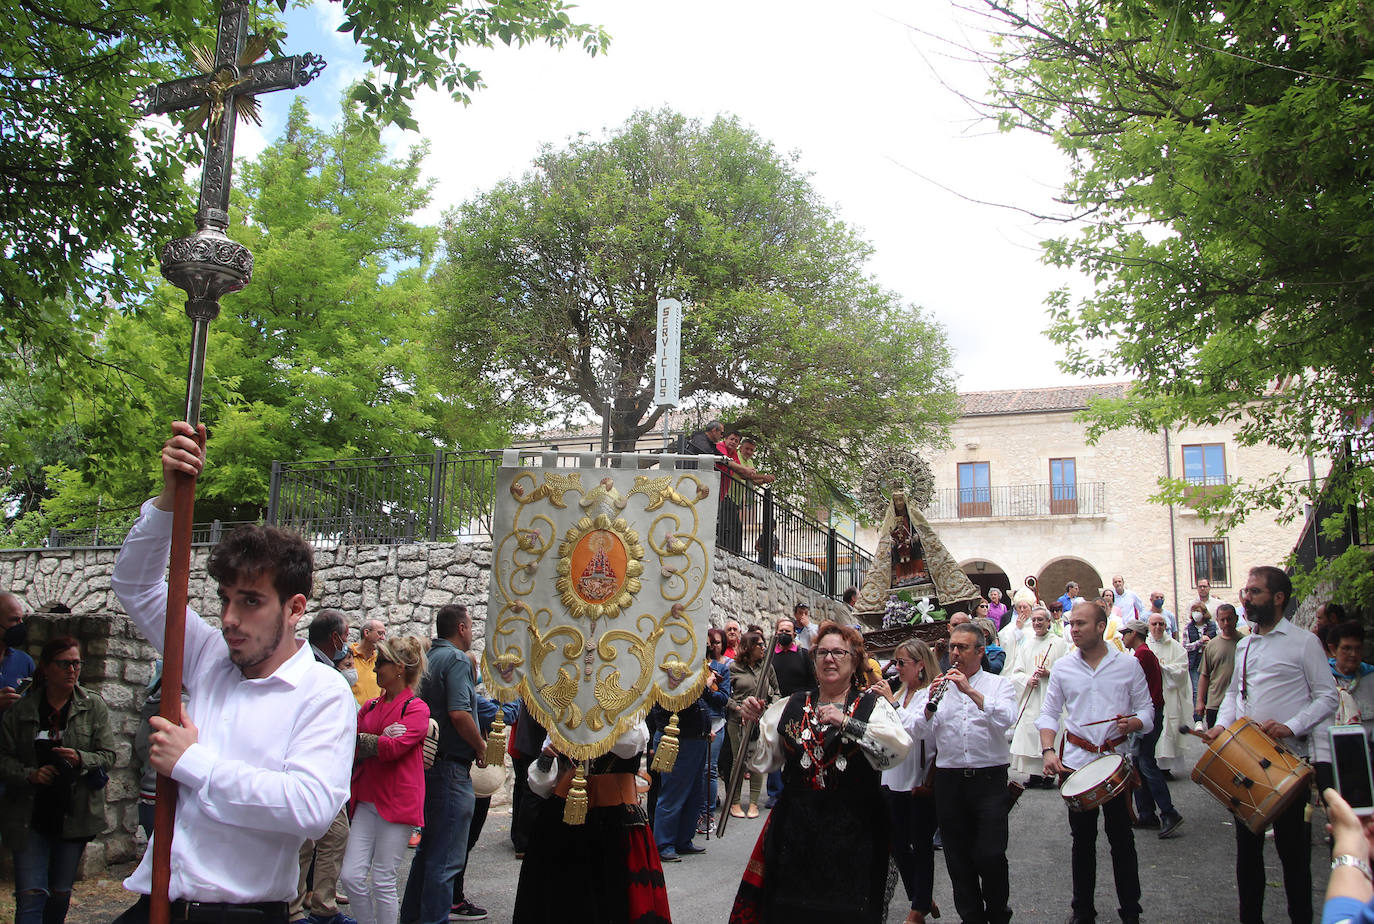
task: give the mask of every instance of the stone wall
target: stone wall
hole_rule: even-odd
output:
[[[157,654],[126,615],[109,587],[116,552],[108,549],[65,549],[57,550],[0,550],[0,588],[19,594],[31,615],[30,648],[35,657],[48,637],[70,633],[84,642],[82,684],[106,699],[117,741],[117,759],[107,791],[109,832],[90,846],[85,866],[89,871],[138,856],[144,843],[137,829],[138,770],[132,756],[132,742]],[[354,629],[366,618],[382,619],[391,635],[431,635],[434,610],[446,603],[464,603],[472,610],[477,648],[483,644],[491,556],[489,543],[479,544],[414,544],[394,546],[352,546],[316,549],[316,580],[310,613],[326,607],[343,610]],[[731,615],[745,624],[766,624],[806,600],[816,620],[847,615],[843,606],[776,573],[718,550],[715,557],[716,587],[712,600],[712,622],[719,626]],[[215,586],[203,572],[208,547],[194,549],[189,593],[190,605],[199,612],[215,611]],[[58,604],[70,609],[72,614],[35,613]]]

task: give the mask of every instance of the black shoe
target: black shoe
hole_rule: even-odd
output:
[[[1161,823],[1159,818],[1153,815],[1139,817],[1133,824],[1133,827],[1137,829],[1157,829],[1161,828]]]
[[[1043,787],[1048,790],[1053,790],[1058,788],[1058,784],[1056,778],[1053,776],[1048,776],[1044,778]]]
[[[686,847],[677,847],[677,853],[681,856],[704,854],[707,848],[699,846],[694,843],[689,843]]]
[[[1031,774],[1028,778],[1025,784],[1027,788],[1039,788],[1044,786],[1045,778],[1041,775],[1035,774]]]
[[[1184,820],[1181,815],[1176,812],[1171,815],[1164,815],[1162,827],[1158,836],[1161,839],[1167,839],[1176,836],[1177,829],[1183,824]]]
[[[1067,919],[1066,924],[1095,924],[1096,920],[1095,915],[1088,916],[1084,916],[1074,913]]]

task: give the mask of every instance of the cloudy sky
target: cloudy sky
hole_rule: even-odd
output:
[[[797,151],[817,190],[876,247],[871,269],[882,284],[928,310],[948,330],[961,391],[1057,385],[1077,380],[1055,368],[1056,351],[1044,336],[1046,292],[1073,279],[1040,264],[1039,242],[1060,229],[1025,214],[1055,212],[1052,198],[1063,177],[1063,161],[1046,140],[1025,134],[1005,135],[979,120],[947,84],[981,96],[984,76],[955,58],[936,37],[977,42],[948,3],[881,0],[852,4],[785,0],[586,0],[574,18],[603,25],[613,37],[609,54],[592,58],[574,47],[557,52],[541,47],[472,51],[464,59],[479,68],[487,84],[466,108],[438,95],[423,97],[416,109],[423,135],[433,146],[427,169],[439,182],[428,221],[504,177],[521,175],[542,142],[558,143],[582,131],[596,135],[623,122],[633,110],[666,105],[701,119],[731,111],[780,148]],[[315,7],[290,13],[288,52],[321,52],[330,63],[323,77],[303,92],[320,122],[334,120],[340,92],[363,71],[351,39],[334,31],[340,19],[339,5],[317,0]],[[240,153],[251,156],[282,126],[288,93],[264,97],[264,129],[241,134]],[[415,142],[415,134],[390,131],[387,137],[399,148]]]

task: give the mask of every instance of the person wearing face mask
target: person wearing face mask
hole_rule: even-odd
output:
[[[1259,724],[1261,730],[1301,756],[1312,756],[1309,738],[1314,730],[1320,730],[1336,711],[1338,694],[1325,653],[1315,635],[1294,625],[1283,614],[1292,597],[1292,581],[1279,567],[1263,566],[1250,570],[1242,594],[1252,633],[1238,642],[1230,686],[1222,702],[1216,725],[1204,733],[1207,740],[1215,740],[1242,715]],[[1298,799],[1273,819],[1274,842],[1281,862],[1289,917],[1294,924],[1308,924],[1312,921],[1311,826],[1305,815],[1308,800]],[[1247,825],[1234,825],[1237,848],[1236,866],[1240,922],[1248,924],[1262,921],[1266,874],[1264,856],[1265,832],[1252,833]]]
[[[1193,718],[1195,725],[1204,721],[1204,713],[1197,705],[1200,699],[1198,695],[1204,651],[1209,641],[1220,634],[1220,629],[1207,610],[1200,602],[1193,602],[1187,626],[1183,628],[1181,640],[1188,659],[1188,666],[1194,703]]]
[[[1155,590],[1150,593],[1150,609],[1142,618],[1148,622],[1152,614],[1163,614],[1169,634],[1176,642],[1180,637],[1180,627],[1177,615],[1165,607],[1165,594],[1161,591]]]
[[[0,593],[0,715],[22,696],[19,688],[22,682],[32,678],[36,668],[34,660],[22,647],[27,642],[27,624],[24,619],[23,605],[18,597],[11,593]]]
[[[349,817],[346,804],[340,811],[325,834],[317,841],[305,840],[299,854],[300,869],[296,899],[289,906],[289,921],[295,924],[308,920],[314,924],[356,924],[355,920],[339,911],[336,887],[350,833]],[[339,610],[325,609],[315,616],[307,631],[307,637],[316,661],[336,669],[350,688],[357,682],[357,674],[347,642],[348,630],[343,614]],[[313,885],[309,875],[313,860],[314,869]]]
[[[771,666],[781,697],[786,698],[796,692],[810,689],[816,685],[815,665],[808,654],[797,646],[795,639],[796,634],[794,621],[787,616],[777,621],[774,643],[775,647]],[[782,789],[782,775],[780,771],[775,771],[768,776],[768,798],[765,808],[773,808]]]

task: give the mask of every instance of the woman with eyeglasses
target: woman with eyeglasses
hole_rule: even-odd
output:
[[[855,629],[828,621],[821,625],[812,649],[818,686],[794,693],[768,707],[753,695],[740,705],[744,720],[758,719],[761,738],[748,765],[763,774],[781,768],[784,788],[744,872],[731,915],[732,924],[757,921],[786,921],[790,924],[829,924],[837,919],[878,924],[885,918],[884,897],[888,866],[890,816],[882,795],[880,774],[908,757],[912,741],[890,703],[875,691],[864,689],[858,669],[866,662],[863,638]],[[815,862],[825,857],[825,875],[818,875]]]
[[[718,766],[727,734],[726,730],[728,699],[725,705],[718,708],[707,702],[707,709],[711,724],[711,734],[706,771],[706,789],[702,813],[698,827],[698,833],[705,834],[711,831],[719,799]],[[730,678],[730,666],[732,659],[725,657],[724,653],[727,643],[724,631],[718,628],[710,627],[707,634],[707,662],[714,675],[717,688],[728,697],[731,693]]]
[[[340,881],[358,924],[396,924],[398,917],[397,875],[413,826],[422,825],[425,793],[423,743],[429,727],[430,709],[415,691],[423,674],[426,660],[420,640],[411,636],[377,641],[373,671],[382,695],[365,703],[359,711],[355,765],[351,790],[354,809],[347,847],[341,865]]]
[[[771,703],[779,694],[775,675],[770,672],[767,681],[767,688],[760,697],[760,674],[766,651],[766,644],[762,633],[756,629],[751,629],[741,638],[735,659],[729,664],[730,699],[727,705],[727,727],[733,760],[744,760],[741,740],[743,732],[742,705],[748,697],[758,697]],[[765,773],[749,772],[749,804],[746,812],[742,795],[730,809],[731,816],[738,818],[758,818],[760,813],[759,809]],[[751,750],[757,739],[757,730],[751,738]]]
[[[934,836],[937,826],[935,806],[931,786],[935,758],[934,741],[927,724],[917,722],[928,698],[922,693],[939,674],[939,668],[931,649],[920,639],[909,639],[897,645],[891,664],[896,668],[899,685],[895,694],[886,680],[874,685],[873,690],[893,707],[904,728],[913,739],[910,751],[904,761],[882,772],[882,785],[892,821],[891,851],[911,906],[904,924],[924,924],[927,916],[938,917],[940,912],[933,900],[934,870]]]
[[[105,785],[115,757],[114,742],[106,705],[102,698],[78,685],[82,662],[78,639],[59,635],[42,648],[33,687],[6,711],[0,723],[0,778],[6,788],[0,806],[0,833],[13,854],[16,900],[15,924],[60,924],[65,920],[78,867],[88,841],[105,830]]]

